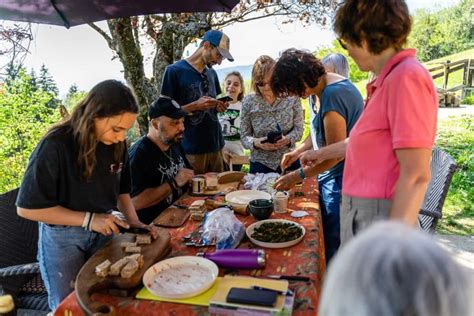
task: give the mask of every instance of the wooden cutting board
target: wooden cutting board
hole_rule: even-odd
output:
[[[182,226],[189,217],[190,215],[190,210],[170,206],[161,213],[152,223],[158,226],[174,228]]]
[[[148,245],[142,245],[142,249],[141,253],[144,258],[144,265],[131,277],[126,279],[119,276],[114,276],[100,277],[95,274],[95,267],[107,259],[114,263],[118,260],[128,255],[121,247],[121,242],[135,242],[135,234],[128,233],[117,235],[102,248],[97,251],[84,265],[79,272],[76,279],[75,288],[78,303],[86,315],[115,315],[114,307],[91,300],[91,295],[95,292],[106,289],[130,289],[136,287],[141,284],[143,275],[148,268],[156,262],[166,257],[169,253],[171,249],[170,242],[170,236],[168,230],[162,228],[158,228],[158,238]]]

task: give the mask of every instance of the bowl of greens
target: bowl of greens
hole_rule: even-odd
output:
[[[249,239],[255,244],[261,247],[270,248],[286,248],[295,245],[301,241],[305,234],[305,228],[301,225],[295,222],[282,219],[269,219],[256,222],[251,225],[246,229],[246,233]]]

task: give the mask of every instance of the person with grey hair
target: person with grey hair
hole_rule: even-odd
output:
[[[343,55],[339,53],[332,53],[327,55],[321,60],[327,72],[331,72],[336,73],[346,78],[349,78],[350,68],[349,69],[349,64],[347,58]]]
[[[358,235],[338,252],[330,266],[323,287],[319,311],[319,316],[380,316],[398,316],[402,315],[419,316],[474,315],[472,295],[472,278],[427,234],[399,222],[390,222],[386,221],[375,224]]]

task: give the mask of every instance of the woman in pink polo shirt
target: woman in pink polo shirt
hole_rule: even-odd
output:
[[[301,156],[302,165],[311,165],[326,159],[345,156],[345,167],[343,177],[341,217],[341,243],[346,242],[361,230],[365,228],[378,219],[396,219],[411,225],[415,225],[430,177],[430,159],[436,131],[437,109],[437,98],[431,76],[416,58],[414,49],[401,49],[406,42],[411,26],[411,20],[405,1],[396,0],[346,0],[337,11],[334,24],[335,31],[339,36],[340,43],[363,71],[372,71],[377,77],[367,85],[367,98],[363,113],[346,140],[324,148],[318,151],[309,151]]]

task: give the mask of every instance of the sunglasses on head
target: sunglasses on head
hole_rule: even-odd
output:
[[[343,49],[347,50],[347,43],[344,39],[340,38],[337,39],[339,43]]]
[[[263,87],[268,84],[269,85],[272,83],[270,82],[256,82],[256,85],[259,87]]]
[[[203,73],[201,73],[202,83],[203,93],[206,94],[209,92],[209,81],[207,75]]]

